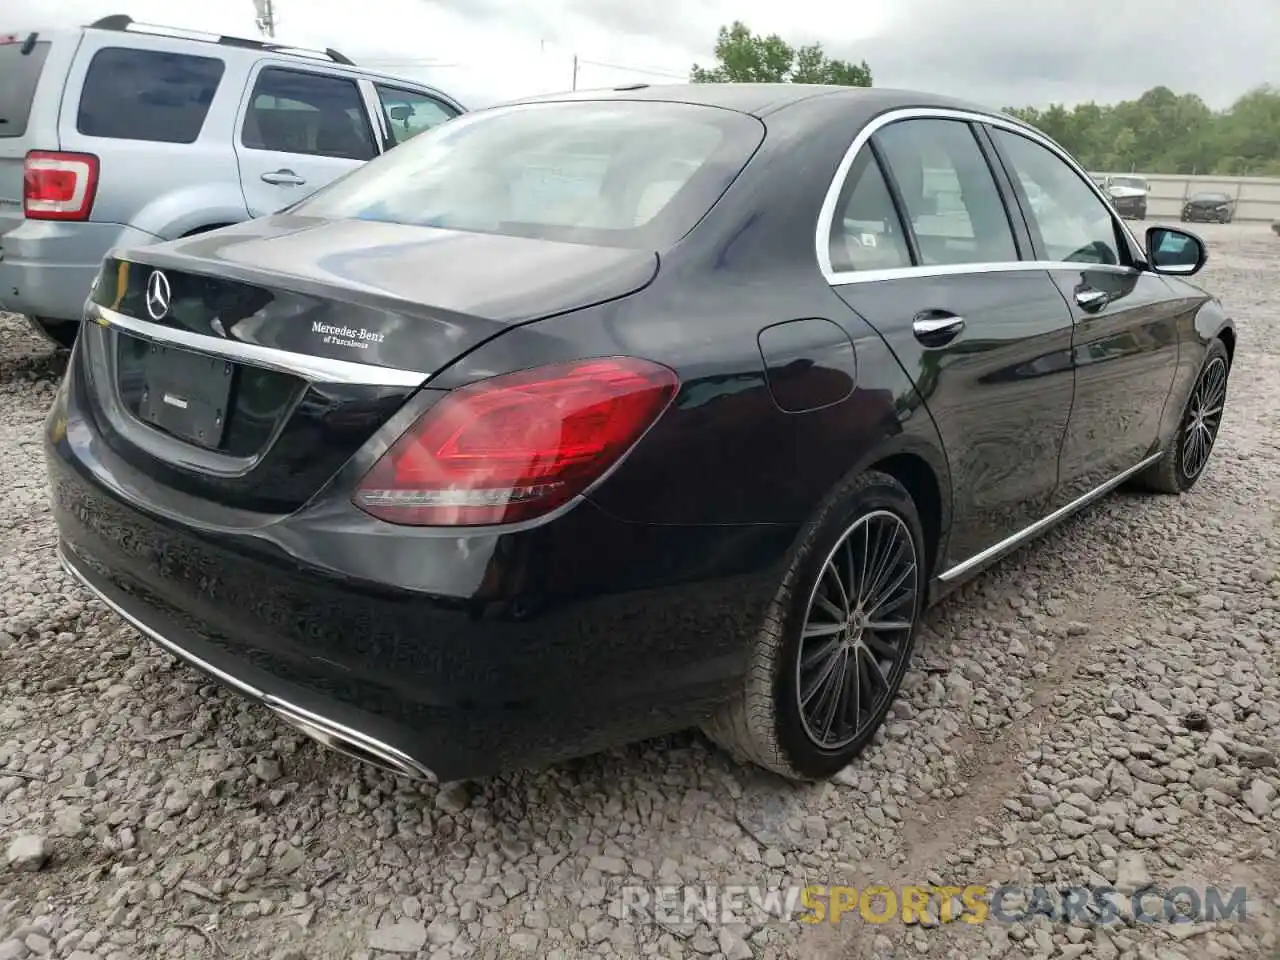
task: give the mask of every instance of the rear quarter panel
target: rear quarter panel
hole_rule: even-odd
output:
[[[100,162],[100,178],[92,215],[95,221],[132,225],[158,238],[169,239],[210,224],[235,222],[247,217],[231,136],[247,69],[245,52],[212,44],[199,44],[137,34],[117,35],[92,30],[87,32],[69,72],[58,125],[62,149],[97,154]],[[86,136],[77,130],[80,97],[91,62],[98,51],[116,46],[222,59],[224,72],[195,143],[167,143]]]
[[[766,116],[767,140],[709,214],[682,242],[662,254],[659,275],[647,289],[618,301],[515,329],[479,347],[434,379],[433,386],[447,388],[524,367],[579,357],[624,354],[662,362],[679,373],[682,388],[668,411],[615,470],[589,495],[600,507],[627,521],[674,524],[743,523],[802,524],[841,479],[885,456],[910,452],[928,463],[942,493],[944,519],[950,504],[947,468],[938,435],[911,382],[880,336],[838,298],[820,275],[813,237],[826,189],[863,118],[834,98]],[[774,324],[811,317],[829,320],[841,326],[855,346],[857,381],[844,400],[805,413],[784,413],[769,390],[757,335]]]

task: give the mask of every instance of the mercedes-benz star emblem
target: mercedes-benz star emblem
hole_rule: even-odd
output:
[[[152,272],[148,280],[146,291],[146,304],[147,310],[152,319],[157,321],[163,319],[169,311],[171,300],[171,290],[169,282],[163,272],[157,270]]]

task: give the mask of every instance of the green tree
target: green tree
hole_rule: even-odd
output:
[[[1148,173],[1280,176],[1280,89],[1264,85],[1244,94],[1227,110],[1215,112],[1195,93],[1178,94],[1160,85],[1134,99],[1104,106],[1091,101],[1068,109],[1059,103],[1043,108],[1009,108],[1005,111],[1037,127],[1073,153],[1086,167],[1098,171],[1138,171]]]
[[[868,87],[872,85],[871,69],[865,61],[858,63],[828,58],[819,44],[794,47],[775,34],[764,36],[754,35],[742,21],[736,21],[730,26],[720,28],[715,48],[716,65],[708,69],[694,64],[691,71],[691,83],[753,82],[784,82],[830,84]]]

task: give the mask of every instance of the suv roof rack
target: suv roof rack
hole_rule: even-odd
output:
[[[230,46],[267,51],[317,59],[325,59],[342,65],[355,66],[353,61],[335,49],[314,50],[269,42],[186,29],[137,22],[125,14],[116,14],[101,18],[89,24],[88,28],[118,31],[132,31],[162,36],[183,37]]]

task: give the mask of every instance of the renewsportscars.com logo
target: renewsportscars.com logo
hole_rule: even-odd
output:
[[[1124,892],[1112,887],[1022,887],[1011,885],[899,886],[873,885],[861,888],[838,885],[777,886],[705,885],[624,886],[615,902],[615,918],[678,928],[704,923],[709,925],[751,923],[758,925],[777,921],[813,924],[858,921],[875,924],[1019,923],[1042,915],[1054,922],[1102,925],[1133,922],[1151,924],[1246,920],[1247,890],[1243,887],[1229,888],[1180,886]]]

